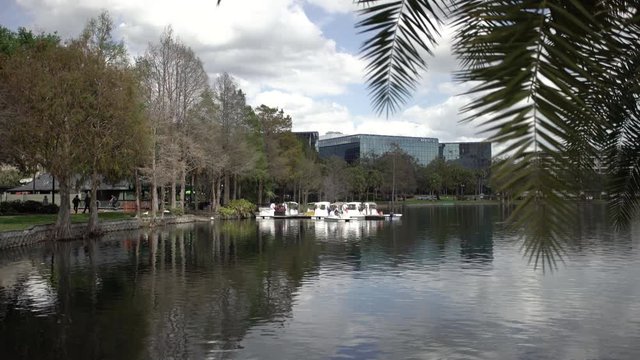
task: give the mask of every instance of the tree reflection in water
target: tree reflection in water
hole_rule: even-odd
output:
[[[453,206],[447,208],[428,207],[406,211],[402,221],[357,221],[341,224],[321,221],[285,220],[236,221],[183,225],[146,231],[115,233],[98,240],[63,242],[0,252],[0,354],[6,359],[78,359],[101,358],[134,359],[235,357],[257,344],[254,332],[275,337],[278,329],[285,331],[295,320],[296,308],[300,308],[302,294],[313,294],[314,287],[338,279],[335,286],[358,283],[360,291],[385,299],[394,295],[367,291],[385,291],[366,287],[368,279],[382,280],[403,289],[413,289],[412,283],[401,284],[408,277],[431,290],[431,307],[443,309],[448,305],[437,303],[449,296],[439,279],[467,284],[457,275],[469,269],[474,274],[494,272],[496,242],[509,236],[502,224],[505,215],[497,208]],[[592,251],[591,244],[610,229],[588,219],[598,214],[585,213],[585,225],[576,238],[575,254]],[[328,355],[377,354],[381,344],[369,338],[364,342],[338,343]],[[372,317],[387,307],[364,309]],[[345,298],[343,306],[369,299]],[[324,313],[307,317],[321,324]],[[398,311],[417,311],[416,316],[426,316],[415,309],[399,307]],[[611,238],[613,246],[629,238]],[[461,290],[456,296],[463,301],[466,292]]]

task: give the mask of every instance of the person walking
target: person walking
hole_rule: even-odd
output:
[[[80,201],[80,200],[77,194],[76,194],[72,201],[73,205],[74,213],[76,214],[78,213],[78,209]]]
[[[115,209],[116,208],[117,198],[116,199],[115,195],[111,195],[111,197],[109,201],[109,205],[113,208]]]
[[[91,199],[89,191],[86,191],[85,198],[84,197],[84,202],[85,206],[83,210],[83,214],[87,211],[91,212],[90,207],[90,203]]]

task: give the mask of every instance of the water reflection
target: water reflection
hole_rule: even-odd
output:
[[[504,214],[494,206],[408,208],[401,222],[357,221],[345,223],[299,220],[267,220],[188,225],[145,231],[114,234],[97,241],[65,242],[0,253],[0,354],[9,359],[71,359],[102,358],[151,359],[174,358],[314,358],[573,358],[598,357],[635,358],[640,353],[634,346],[640,338],[640,289],[634,285],[639,274],[637,227],[626,233],[613,233],[603,220],[600,207],[583,211],[584,226],[578,230],[569,254],[567,267],[554,274],[537,273],[523,260],[514,236],[503,228]]]

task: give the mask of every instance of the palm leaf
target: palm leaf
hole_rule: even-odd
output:
[[[640,110],[638,106],[638,96],[640,92],[640,57],[637,53],[633,54],[627,53],[633,56],[625,66],[625,81],[611,89],[611,101],[608,102],[607,113],[613,128],[609,135],[605,148],[605,163],[609,165],[607,169],[610,181],[607,188],[611,199],[609,205],[615,226],[621,227],[625,226],[637,212],[639,207],[640,183]]]
[[[355,25],[361,32],[370,34],[370,38],[364,42],[361,48],[362,56],[369,61],[366,70],[366,78],[375,111],[380,114],[384,113],[388,115],[397,111],[407,100],[415,89],[420,75],[420,71],[426,69],[426,63],[422,57],[421,50],[432,55],[432,48],[436,43],[436,38],[439,34],[438,28],[442,22],[443,12],[440,1],[412,0],[385,1],[365,0],[358,0],[357,3],[364,6],[359,15],[364,18]]]
[[[523,231],[525,252],[530,260],[545,267],[553,266],[563,253],[563,246],[570,237],[573,229],[566,224],[576,223],[577,209],[570,201],[580,190],[576,175],[589,166],[599,149],[597,140],[593,142],[590,135],[603,133],[604,127],[593,125],[607,123],[600,113],[586,103],[585,94],[593,88],[600,89],[605,70],[591,55],[592,45],[605,43],[602,24],[578,1],[513,1],[496,2],[476,1],[460,1],[455,4],[454,17],[459,28],[454,49],[465,69],[456,74],[458,80],[475,82],[479,84],[469,92],[477,98],[463,110],[470,114],[467,120],[474,120],[481,115],[489,118],[480,124],[494,133],[489,140],[506,144],[513,166],[497,168],[494,174],[505,191],[523,199],[511,215],[511,222],[516,228]]]

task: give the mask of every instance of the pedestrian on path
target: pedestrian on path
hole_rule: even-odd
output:
[[[86,191],[85,198],[84,197],[84,202],[85,206],[83,210],[83,214],[87,211],[91,212],[90,207],[90,203],[91,199],[89,191]]]
[[[80,201],[80,200],[77,194],[76,194],[72,201],[73,205],[74,213],[76,214],[78,213],[78,209]]]

